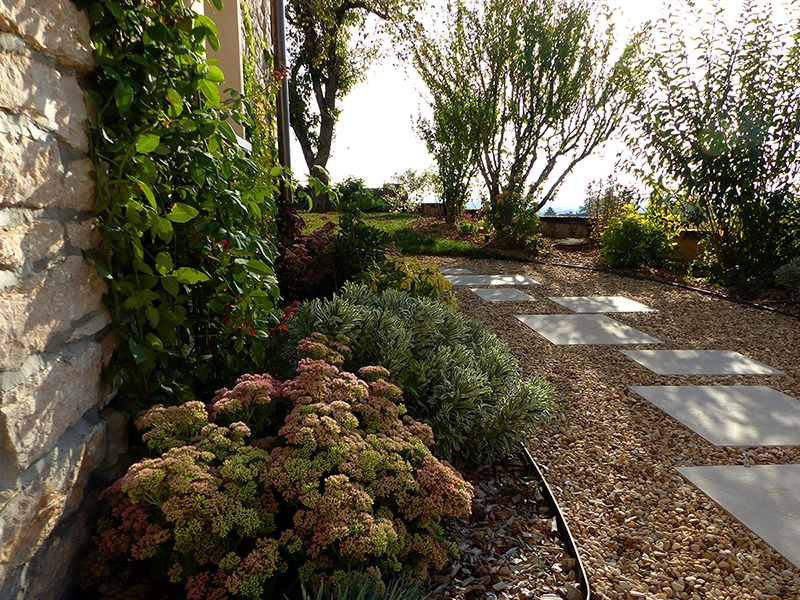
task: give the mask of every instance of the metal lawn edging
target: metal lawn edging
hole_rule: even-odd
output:
[[[588,577],[576,544],[560,508],[551,489],[538,465],[534,460],[525,444],[523,442],[521,452],[523,463],[527,465],[531,474],[540,481],[544,498],[556,520],[557,529],[567,550],[576,561],[574,569],[576,576],[576,582],[581,585],[581,590],[575,590],[583,594],[582,600],[592,600]]]

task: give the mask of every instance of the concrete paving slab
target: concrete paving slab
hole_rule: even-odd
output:
[[[472,271],[468,269],[464,268],[447,268],[439,270],[442,275],[471,275]]]
[[[522,323],[531,328],[554,344],[561,345],[596,344],[600,345],[613,344],[638,344],[661,343],[661,341],[644,333],[612,319],[604,315],[591,314],[581,315],[514,315]]]
[[[450,281],[453,286],[504,286],[527,285],[540,285],[540,283],[526,276],[518,275],[446,275],[445,277]]]
[[[593,296],[589,297],[550,297],[549,299],[577,313],[605,313],[628,312],[656,312],[656,310],[636,301],[620,296]]]
[[[800,464],[783,465],[722,466],[682,467],[677,469],[681,474],[796,566],[800,567],[800,473]]]
[[[472,288],[471,291],[479,296],[484,300],[490,302],[521,302],[534,301],[534,298],[523,292],[514,288],[498,288],[478,289]]]
[[[720,446],[783,446],[800,445],[800,401],[767,386],[630,386],[632,390],[713,444]]]
[[[713,350],[623,350],[622,353],[657,374],[670,375],[785,375],[785,373],[733,351]]]

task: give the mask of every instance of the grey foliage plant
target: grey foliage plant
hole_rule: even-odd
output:
[[[782,266],[775,271],[775,281],[777,285],[790,291],[800,294],[800,255]]]
[[[347,343],[353,352],[345,363],[345,368],[356,369],[365,365],[382,365],[390,371],[392,381],[404,389],[404,402],[410,415],[431,425],[436,439],[433,451],[437,456],[451,461],[480,464],[510,458],[516,454],[520,443],[535,432],[536,428],[554,406],[555,390],[541,377],[521,378],[517,360],[509,351],[507,345],[483,325],[438,302],[414,298],[407,293],[390,289],[377,294],[362,284],[347,283],[339,294],[328,300],[315,300],[302,304],[296,317],[288,323],[289,331],[276,344],[276,352],[293,346],[292,342],[318,332]],[[293,357],[286,356],[284,363],[291,364]]]

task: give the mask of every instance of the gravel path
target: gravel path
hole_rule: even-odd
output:
[[[663,285],[577,269],[503,261],[436,258],[423,260],[445,267],[465,267],[477,274],[525,274],[544,285],[518,287],[537,299],[531,303],[488,303],[463,287],[455,290],[460,309],[505,339],[526,373],[541,373],[559,389],[561,400],[557,413],[529,445],[536,461],[550,469],[548,477],[580,548],[597,598],[679,598],[703,600],[800,599],[800,571],[676,472],[674,467],[711,465],[800,464],[800,448],[717,448],[627,389],[629,385],[766,385],[800,399],[800,321],[719,299]],[[663,376],[654,374],[622,355],[619,346],[555,346],[520,323],[513,314],[569,314],[568,310],[546,299],[550,296],[584,296],[589,295],[623,295],[660,311],[655,313],[627,313],[610,315],[617,320],[665,341],[657,349],[732,349],[788,373],[784,376]]]

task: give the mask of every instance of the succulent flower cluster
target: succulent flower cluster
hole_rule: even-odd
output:
[[[313,300],[300,305],[297,315],[287,322],[288,331],[273,355],[291,350],[296,345],[291,343],[316,332],[347,341],[353,354],[345,357],[344,367],[356,372],[362,365],[379,365],[388,369],[383,378],[403,388],[408,415],[431,426],[437,439],[432,452],[438,457],[455,462],[485,464],[513,457],[519,452],[520,444],[532,436],[555,404],[555,389],[542,378],[521,376],[518,362],[505,343],[478,321],[472,320],[441,303],[393,289],[376,292],[363,284],[346,283],[332,298]],[[288,356],[282,361],[291,365],[297,361]]]
[[[266,598],[282,578],[302,574],[307,581],[333,581],[351,567],[364,567],[382,576],[401,574],[423,577],[429,564],[443,566],[452,550],[437,525],[439,518],[469,513],[472,489],[451,466],[434,458],[429,449],[434,440],[430,427],[404,416],[400,389],[386,380],[390,373],[381,367],[363,367],[358,376],[340,369],[348,349],[319,335],[301,341],[297,377],[282,383],[268,376],[244,375],[231,390],[221,390],[207,407],[195,401],[176,407],[153,407],[136,420],[150,449],[162,455],[137,463],[104,493],[110,512],[93,558],[94,581],[112,576],[122,563],[150,559],[163,567],[171,581],[184,583],[188,598]]]

